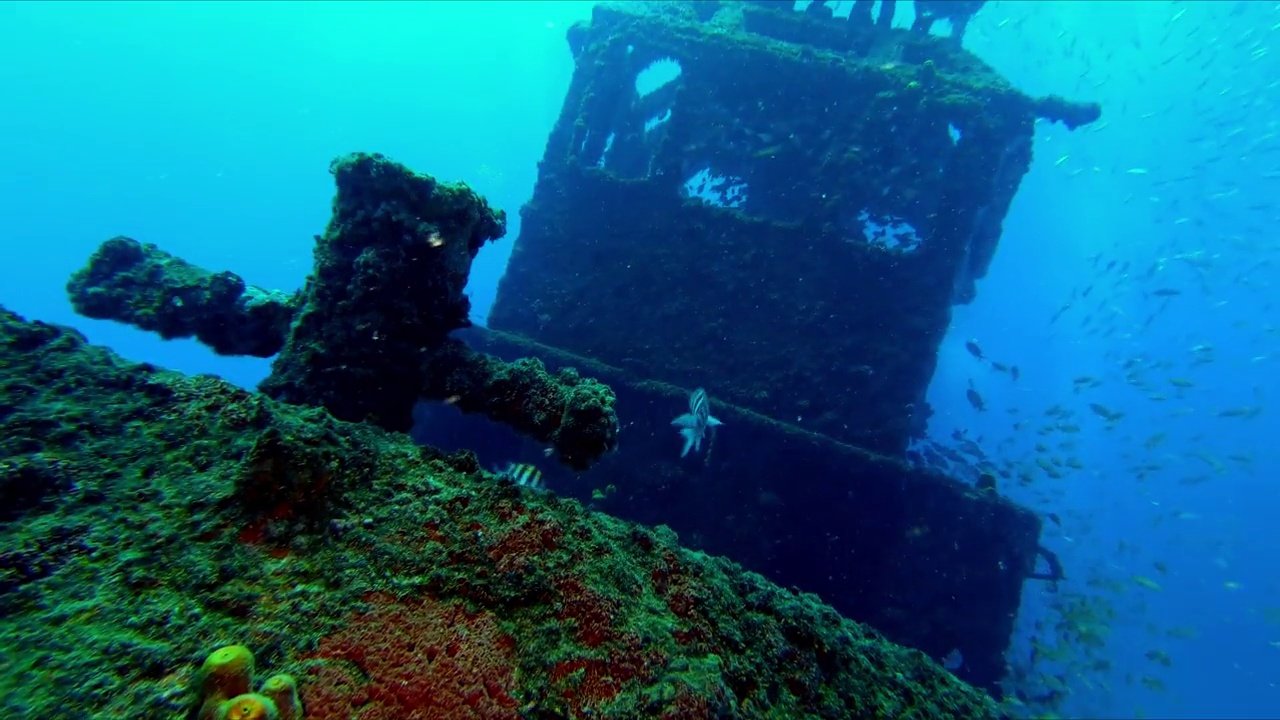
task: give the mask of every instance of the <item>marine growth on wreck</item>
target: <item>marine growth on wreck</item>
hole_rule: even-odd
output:
[[[306,283],[296,291],[253,287],[231,270],[209,271],[164,251],[163,239],[108,238],[66,285],[76,311],[175,338],[195,338],[219,354],[273,358],[270,375],[253,391],[124,360],[69,329],[0,313],[0,646],[13,649],[0,682],[0,707],[22,717],[255,719],[997,717],[995,694],[1024,580],[1036,577],[1040,517],[994,493],[903,462],[952,305],[970,300],[995,251],[1004,214],[1030,161],[1032,125],[1039,116],[1075,127],[1098,118],[1097,106],[1022,95],[958,43],[927,34],[930,12],[914,30],[897,30],[860,0],[847,20],[774,2],[604,3],[567,35],[577,66],[487,328],[472,328],[464,288],[478,250],[506,235],[506,215],[465,185],[443,183],[376,153],[351,153],[331,163],[337,193]],[[491,439],[479,432],[472,449],[448,453],[407,435],[423,402],[482,416],[546,450],[542,469],[495,475],[477,454]],[[956,652],[966,659],[954,675],[939,663]]]

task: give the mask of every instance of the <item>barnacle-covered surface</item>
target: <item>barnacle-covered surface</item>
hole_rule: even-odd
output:
[[[522,228],[489,321],[492,326],[681,387],[705,386],[712,396],[873,451],[895,454],[904,449],[955,301],[967,301],[995,251],[1004,215],[1030,161],[1033,124],[1038,114],[1074,126],[1097,117],[1098,107],[1023,95],[977,58],[942,38],[792,11],[789,3],[604,3],[568,33],[577,68],[558,122],[550,137],[532,200],[522,211]]]
[[[0,706],[10,717],[187,719],[199,704],[196,669],[216,647],[243,643],[257,656],[258,667],[295,676],[307,718],[752,718],[995,717],[991,699],[952,677],[920,652],[895,646],[807,595],[782,589],[730,562],[683,549],[670,531],[632,525],[548,493],[535,493],[480,473],[473,454],[443,455],[374,426],[336,421],[325,409],[284,404],[206,376],[189,377],[122,360],[68,329],[32,322],[0,310],[0,528],[0,645],[6,649],[0,681]]]

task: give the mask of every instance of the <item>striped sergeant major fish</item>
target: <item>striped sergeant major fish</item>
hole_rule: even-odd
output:
[[[689,406],[690,412],[682,415],[672,421],[672,425],[680,428],[680,435],[686,440],[680,457],[686,456],[691,449],[699,452],[702,440],[711,429],[724,424],[710,414],[709,401],[706,391],[702,388],[698,388],[690,395]]]
[[[542,490],[544,486],[541,472],[535,465],[524,463],[509,463],[499,472],[499,476],[521,486],[536,490]]]

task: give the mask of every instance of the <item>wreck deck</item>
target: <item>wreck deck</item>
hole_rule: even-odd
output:
[[[623,423],[619,450],[585,473],[575,474],[542,460],[537,444],[479,418],[437,413],[416,431],[416,439],[437,445],[473,448],[487,465],[512,460],[539,463],[551,489],[625,519],[673,528],[685,545],[730,558],[782,585],[816,593],[847,617],[871,625],[895,642],[921,649],[939,660],[958,649],[965,660],[960,677],[991,690],[1004,672],[1003,655],[1019,604],[1022,584],[1035,568],[1041,522],[1036,514],[999,496],[740,408],[716,403],[713,412],[726,424],[699,456],[679,457],[681,440],[669,421],[687,408],[686,391],[503,333],[474,328],[459,332],[473,348],[507,359],[538,357],[552,371],[571,366],[613,387]]]

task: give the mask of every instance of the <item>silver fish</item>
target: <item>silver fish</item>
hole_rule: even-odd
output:
[[[702,440],[712,428],[722,425],[721,421],[710,414],[709,401],[706,391],[702,388],[698,388],[690,395],[689,406],[690,412],[677,417],[672,421],[672,425],[680,428],[680,435],[686,440],[680,457],[686,456],[691,449],[699,452]]]

